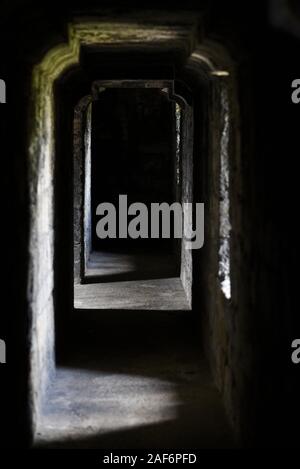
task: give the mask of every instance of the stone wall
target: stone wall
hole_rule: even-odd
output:
[[[187,102],[182,112],[182,131],[181,140],[182,144],[181,155],[181,192],[181,203],[184,204],[188,203],[192,204],[193,200],[193,142],[194,138],[193,119],[193,109]],[[184,235],[181,245],[181,269],[180,276],[187,298],[188,302],[192,307],[193,260],[192,250],[188,249],[187,246],[189,242]],[[187,206],[183,205],[183,218],[187,220],[188,225],[192,226],[192,211],[186,209]]]
[[[37,66],[33,73],[33,81],[31,111],[32,115],[29,151],[30,211],[30,256],[28,294],[31,321],[30,348],[30,368],[31,398],[33,417],[33,425],[36,426],[45,393],[54,370],[54,299],[53,295],[54,281],[53,259],[54,255],[54,188],[53,183],[54,175],[53,96],[53,91],[46,80],[40,80],[40,70]]]

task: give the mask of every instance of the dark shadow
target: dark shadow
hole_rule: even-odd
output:
[[[214,412],[208,404],[205,412],[195,416],[195,412],[193,407],[186,406],[180,409],[178,418],[164,423],[141,426],[134,428],[104,434],[100,432],[91,436],[86,436],[82,435],[62,441],[58,440],[50,443],[44,443],[40,448],[71,449],[158,449],[166,451],[166,448],[171,449],[203,449],[207,450],[212,449],[238,449],[231,436],[222,434],[222,431],[216,432],[215,421],[218,416],[218,411]],[[196,416],[200,424],[196,426],[190,422],[195,421]]]
[[[127,251],[114,249],[113,251],[95,251],[91,253],[82,283],[116,282],[121,281],[168,278],[176,277],[180,277],[180,268],[178,264],[178,256],[172,253],[159,252]]]
[[[62,358],[57,369],[57,376],[48,394],[43,417],[45,427],[40,429],[38,447],[68,448],[235,448],[231,430],[228,425],[221,399],[213,383],[197,337],[199,328],[194,314],[190,311],[174,312],[152,311],[98,311],[76,310],[66,338],[69,345],[68,354]]]

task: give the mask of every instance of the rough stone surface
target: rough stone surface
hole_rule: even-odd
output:
[[[189,312],[178,313],[148,312],[98,311],[92,320],[89,311],[81,311],[78,318],[88,315],[85,327],[80,326],[72,332],[74,337],[72,357],[58,368],[38,430],[36,444],[41,447],[78,448],[184,448],[192,447],[203,448],[235,448],[232,431],[228,425],[220,397],[211,379],[206,362],[201,354],[194,326],[195,317]]]
[[[87,193],[85,189],[86,171],[86,162],[85,155],[88,155],[90,148],[89,142],[90,140],[90,122],[88,109],[91,102],[91,96],[86,96],[80,100],[75,109],[74,116],[74,125],[73,129],[74,135],[74,179],[73,200],[74,210],[73,208],[74,218],[74,282],[80,283],[84,270],[86,258],[88,258],[91,249],[90,242],[88,246],[84,243],[84,233],[86,233],[86,239],[90,241],[90,236],[87,227],[88,223],[84,223],[83,215],[85,206],[88,212],[87,220],[91,214],[87,207],[89,206]],[[86,250],[88,251],[86,255]]]
[[[75,308],[88,309],[112,309],[129,310],[133,309],[148,310],[184,310],[191,309],[180,278],[164,278],[157,279],[122,281],[74,285],[74,304]]]
[[[183,111],[182,134],[181,140],[182,140],[181,159],[182,185],[181,203],[184,204],[193,202],[193,140],[194,136],[193,129],[193,111],[192,107],[186,104]],[[187,239],[183,236],[181,247],[181,278],[190,306],[192,303],[192,279],[193,273],[192,254],[192,250],[187,249]],[[191,211],[187,210],[183,204],[184,209],[183,210],[184,218],[188,221],[189,227],[192,223]]]

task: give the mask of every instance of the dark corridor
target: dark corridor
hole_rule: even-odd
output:
[[[299,373],[298,356],[291,345],[299,335],[297,289],[298,243],[295,217],[298,212],[297,179],[299,108],[291,99],[291,82],[299,76],[300,14],[297,2],[272,0],[255,5],[251,2],[206,0],[175,2],[171,9],[154,1],[139,5],[131,1],[126,8],[118,2],[69,1],[63,3],[4,0],[0,20],[0,142],[3,155],[4,216],[7,238],[4,254],[8,256],[7,293],[9,304],[0,317],[0,369],[5,397],[1,402],[1,414],[6,430],[5,448],[164,449],[283,448],[299,446],[298,417]],[[196,248],[188,234],[194,229],[194,240],[203,235],[204,243]],[[203,214],[203,231],[196,231],[199,214]],[[126,196],[126,218],[121,208],[121,196]],[[108,227],[114,235],[99,237]]]

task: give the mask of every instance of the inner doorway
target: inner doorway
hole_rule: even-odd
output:
[[[191,309],[191,253],[187,253],[183,240],[174,237],[174,212],[170,209],[170,236],[162,237],[162,227],[156,239],[150,236],[151,216],[151,204],[171,206],[174,202],[191,201],[191,163],[187,165],[187,160],[192,158],[192,151],[185,151],[182,136],[187,125],[192,127],[190,116],[183,105],[178,103],[173,92],[174,83],[161,81],[128,81],[118,82],[94,82],[93,87],[93,96],[84,115],[82,142],[81,180],[75,172],[75,197],[77,183],[82,184],[82,205],[75,200],[75,207],[82,207],[82,213],[74,217],[74,222],[82,225],[79,229],[81,235],[79,250],[81,268],[79,281],[75,279],[74,292],[74,308],[106,309],[110,308],[147,309]],[[133,240],[127,234],[120,235],[120,196],[126,199],[127,208],[132,204],[143,203],[148,211],[148,237],[137,236]],[[96,208],[103,203],[115,206],[116,236],[99,239],[96,228],[100,218]],[[78,245],[74,238],[74,259],[78,264]],[[136,217],[127,213],[125,222],[129,223]],[[78,233],[78,227],[74,226],[74,234]],[[184,187],[188,180],[189,191]]]

